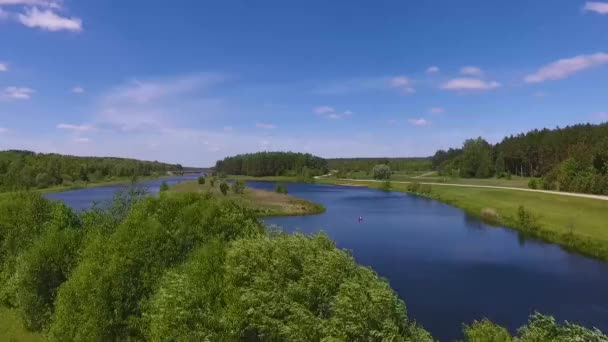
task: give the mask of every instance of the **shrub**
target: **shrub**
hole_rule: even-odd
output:
[[[245,185],[243,181],[239,180],[236,180],[232,185],[232,191],[236,194],[243,194],[245,189]]]
[[[381,189],[385,191],[390,191],[392,187],[391,181],[387,180],[382,183]]]
[[[421,184],[418,191],[420,194],[429,195],[431,194],[432,190],[432,186],[429,184]]]
[[[492,208],[483,208],[481,211],[481,219],[485,222],[495,224],[500,222],[500,217],[496,210]]]
[[[537,218],[528,210],[522,205],[520,205],[517,212],[517,223],[519,227],[523,229],[532,231],[540,229]]]
[[[163,181],[160,186],[160,192],[163,192],[169,190],[169,187],[165,181]]]
[[[372,171],[374,179],[385,180],[390,179],[391,173],[391,171],[388,165],[384,164],[380,164],[373,167]]]
[[[409,192],[418,193],[418,192],[420,188],[420,183],[416,182],[412,182],[407,185],[407,191]]]
[[[198,176],[198,184],[203,185],[205,184],[205,178],[204,176],[200,176],[199,178]]]
[[[300,234],[288,235],[280,234],[236,241],[223,250],[221,244],[213,243],[200,248],[184,266],[166,275],[152,299],[149,312],[150,322],[150,340],[232,340],[305,341],[338,340],[342,341],[365,340],[395,340],[432,341],[429,334],[407,319],[405,306],[385,281],[380,279],[370,268],[358,266],[349,254],[336,248],[333,242],[324,234],[317,234],[310,237]]]
[[[225,182],[221,182],[219,187],[221,192],[223,195],[227,195],[229,189],[229,185]]]
[[[506,329],[493,323],[486,319],[480,321],[476,321],[470,326],[465,325],[463,330],[465,338],[465,342],[508,342],[513,341],[512,337]]]
[[[538,182],[535,178],[531,178],[528,183],[528,187],[531,189],[538,189]]]
[[[283,194],[287,194],[288,193],[288,189],[286,185],[282,183],[277,183],[275,186],[275,192]]]

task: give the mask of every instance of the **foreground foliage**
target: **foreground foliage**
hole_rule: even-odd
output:
[[[139,190],[118,195],[114,203],[78,214],[61,204],[48,201],[35,194],[11,194],[0,199],[0,240],[3,244],[1,264],[3,304],[13,308],[28,329],[43,334],[50,340],[63,341],[129,340],[322,340],[352,340],[431,341],[430,335],[407,318],[404,304],[389,286],[370,269],[358,266],[349,254],[341,250],[323,233],[311,236],[266,232],[254,212],[230,201],[206,194],[163,192],[159,197],[146,197]]]

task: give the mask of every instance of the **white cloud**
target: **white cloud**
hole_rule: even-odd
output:
[[[474,76],[480,76],[484,73],[482,71],[479,67],[473,66],[465,66],[460,69],[460,72],[465,75]]]
[[[24,13],[18,15],[18,20],[27,27],[44,29],[50,31],[58,31],[62,30],[75,31],[82,31],[82,20],[78,18],[72,18],[62,17],[49,9],[44,10],[40,10],[36,7],[31,8],[27,8]]]
[[[602,52],[588,55],[579,55],[571,58],[561,59],[543,67],[534,73],[526,76],[524,80],[528,83],[538,83],[550,80],[557,80],[566,78],[576,73],[608,63],[608,53],[600,53]]]
[[[487,90],[494,89],[500,87],[500,83],[493,81],[487,81],[479,79],[473,78],[456,78],[448,81],[441,85],[441,88],[445,90],[459,91],[476,90]]]
[[[585,7],[584,5],[583,10],[591,12],[593,12],[604,15],[608,15],[608,2],[586,2]]]
[[[433,114],[440,114],[445,112],[445,109],[441,107],[432,107],[434,108],[430,108],[429,112]]]
[[[31,6],[35,5],[39,6],[55,8],[60,8],[61,6],[60,1],[46,0],[0,0],[0,5],[4,5],[8,6],[13,5],[27,5]]]
[[[56,126],[56,128],[61,129],[77,132],[85,132],[92,131],[96,130],[96,127],[92,125],[78,125],[61,123]]]
[[[394,76],[396,77],[392,77],[389,81],[391,87],[397,89],[399,89],[402,93],[406,94],[410,94],[415,92],[415,90],[412,85],[412,81],[408,78],[404,76]]]
[[[75,138],[74,141],[80,143],[86,143],[90,142],[90,139],[85,137],[77,137],[79,138]]]
[[[71,90],[73,93],[80,94],[85,92],[85,89],[79,86],[75,86],[77,87],[72,88],[72,90]]]
[[[6,11],[1,8],[0,9],[0,20],[4,20],[9,18],[10,15],[9,12]]]
[[[0,62],[0,72],[4,72],[8,71],[8,65],[6,63]]]
[[[321,106],[313,109],[314,112],[319,115],[324,116],[329,119],[335,120],[340,119],[351,116],[353,112],[349,110],[342,112],[341,113],[336,111],[334,107],[328,106]]]
[[[439,67],[435,66],[431,66],[427,68],[426,72],[429,73],[436,73],[440,72],[440,71]]]
[[[278,127],[274,124],[268,123],[258,123],[260,122],[256,123],[256,128],[265,129],[274,129]]]
[[[415,126],[425,126],[430,125],[430,122],[423,118],[418,118],[416,119],[410,119],[409,118],[408,123]]]
[[[315,113],[320,115],[327,114],[335,112],[335,110],[333,107],[329,106],[320,106],[313,109],[313,110]]]
[[[24,87],[19,87],[11,86],[4,88],[4,91],[0,95],[0,99],[13,100],[29,100],[34,92],[34,90],[30,88]]]

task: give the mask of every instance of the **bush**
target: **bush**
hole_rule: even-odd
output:
[[[216,178],[212,177],[210,179],[210,186],[213,187],[214,187],[215,183],[215,179]]]
[[[169,190],[169,187],[165,181],[163,181],[160,186],[160,187],[159,191],[162,192]]]
[[[470,326],[465,325],[463,330],[465,338],[465,342],[508,342],[513,341],[512,337],[506,329],[495,324],[486,319],[480,321],[476,321]]]
[[[537,218],[521,204],[518,209],[517,216],[517,221],[518,227],[525,230],[534,231],[540,228]]]
[[[432,186],[429,184],[421,184],[418,191],[420,194],[429,195],[432,193]]]
[[[493,224],[496,224],[500,222],[500,217],[498,213],[495,209],[491,208],[483,208],[481,211],[481,217],[482,221]]]
[[[385,191],[390,191],[392,187],[391,181],[387,180],[382,183],[381,189]]]
[[[181,194],[174,196],[149,197],[136,204],[122,223],[110,234],[94,234],[88,238],[79,263],[68,280],[60,287],[55,304],[55,311],[49,333],[54,340],[68,341],[75,340],[97,341],[102,340],[142,340],[146,329],[146,321],[143,313],[150,297],[167,270],[180,264],[201,244],[213,240],[229,241],[238,238],[252,237],[263,233],[263,228],[251,211],[239,207],[232,203],[211,200],[200,194]]]
[[[200,176],[199,178],[198,176],[198,184],[203,185],[205,184],[205,178],[204,176]]]
[[[390,179],[391,175],[391,171],[388,165],[384,164],[380,164],[373,167],[372,171],[374,179],[383,180],[385,180]]]
[[[385,281],[381,280],[371,269],[359,266],[349,254],[336,248],[333,242],[323,233],[308,237],[297,233],[293,235],[282,234],[236,241],[223,250],[220,244],[214,243],[204,246],[182,267],[166,275],[151,301],[150,312],[150,340],[235,340],[302,341],[339,340],[343,341],[364,340],[397,340],[432,341],[430,335],[407,319],[405,306]]]
[[[223,195],[227,195],[229,189],[229,185],[227,183],[223,182],[221,182],[219,187],[221,192]]]
[[[288,189],[286,185],[282,183],[277,183],[275,186],[275,192],[283,194],[287,194],[288,193]]]
[[[41,173],[36,176],[35,184],[36,183],[37,188],[46,188],[50,186],[51,185],[51,181],[50,176],[46,173]]]
[[[406,189],[407,189],[408,192],[418,193],[420,188],[420,183],[416,182],[413,182],[408,184]]]
[[[528,187],[531,189],[538,189],[538,182],[535,178],[531,178],[528,183]]]
[[[239,180],[236,180],[232,185],[232,191],[236,194],[243,194],[245,189],[245,185],[243,181]]]

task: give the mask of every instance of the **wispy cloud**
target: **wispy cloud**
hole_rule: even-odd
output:
[[[408,122],[410,125],[417,126],[426,126],[430,125],[430,122],[427,120],[423,118],[412,118],[414,119],[409,119]]]
[[[330,113],[335,112],[335,109],[333,107],[329,106],[320,106],[313,109],[313,111],[317,114],[321,115]]]
[[[0,127],[0,134],[8,132],[8,129],[3,127]]]
[[[78,125],[61,123],[56,126],[56,128],[75,132],[87,132],[96,130],[96,127],[92,125]]]
[[[2,62],[0,62],[0,72],[4,72],[8,71],[8,65],[6,63]]]
[[[479,67],[473,66],[465,66],[460,69],[461,74],[472,76],[480,76],[484,73],[482,71]]]
[[[440,68],[436,66],[431,66],[427,68],[426,72],[430,74],[437,73],[441,72],[440,71]]]
[[[72,93],[80,94],[85,92],[85,89],[79,86],[78,86],[71,88]]]
[[[5,88],[1,94],[0,92],[0,99],[9,100],[29,100],[34,92],[34,90],[30,88],[24,87],[19,87],[11,86]]]
[[[38,28],[50,31],[59,31],[64,30],[77,32],[82,31],[82,20],[78,18],[72,17],[70,18],[61,16],[57,14],[50,9],[39,9],[36,7],[31,8],[27,8],[24,13],[18,14],[18,20],[24,25],[31,28]]]
[[[489,90],[497,88],[501,86],[499,82],[493,81],[486,81],[481,79],[473,78],[458,78],[449,80],[441,85],[441,88],[445,90],[456,91],[468,91]]]
[[[313,109],[313,112],[317,114],[325,117],[329,119],[335,120],[340,119],[351,116],[353,114],[351,110],[347,110],[343,112],[338,112],[334,107],[328,106],[320,106]]]
[[[39,6],[55,8],[60,8],[61,6],[61,1],[45,0],[0,0],[0,5],[4,5],[8,6],[15,5],[27,5],[31,6],[35,5]]]
[[[428,111],[432,114],[440,114],[445,112],[445,109],[442,107],[433,107]]]
[[[528,83],[538,83],[550,80],[556,80],[563,79],[585,70],[603,65],[608,63],[608,53],[599,52],[594,54],[586,55],[579,55],[571,58],[561,59],[545,66],[541,68],[534,73],[526,76],[524,80]]]
[[[404,76],[397,76],[390,79],[390,83],[391,87],[400,90],[401,93],[406,94],[410,94],[415,93],[415,89],[413,87],[412,81],[408,78]]]
[[[586,2],[583,8],[584,11],[593,12],[604,15],[608,15],[608,2]]]
[[[268,123],[261,123],[259,122],[255,124],[256,128],[265,129],[274,129],[278,127],[274,124]]]

